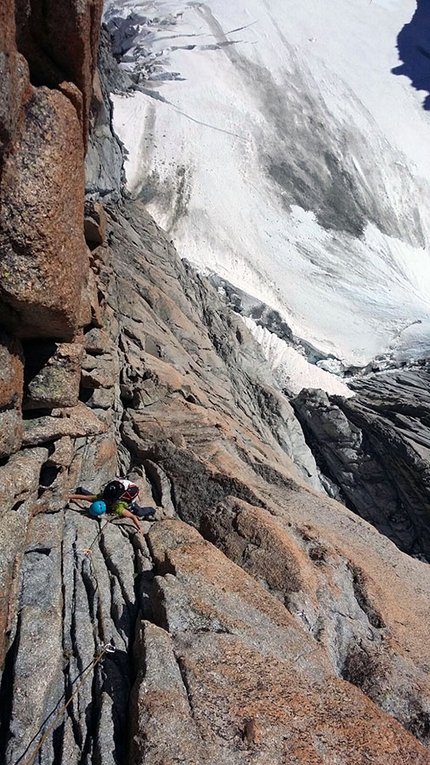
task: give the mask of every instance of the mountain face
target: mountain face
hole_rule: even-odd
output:
[[[112,132],[112,109],[107,90],[127,90],[134,81],[114,64],[106,31],[101,35],[98,74],[95,67],[101,8],[98,2],[3,4],[0,13],[4,75],[0,80],[1,197],[0,478],[2,501],[0,544],[1,705],[0,760],[6,764],[133,765],[243,763],[430,764],[428,651],[429,585],[427,524],[428,444],[428,367],[425,363],[360,378],[351,399],[305,390],[289,401],[250,331],[210,282],[177,254],[170,238],[151,217],[146,203],[125,194],[121,144]],[[142,521],[142,535],[128,518],[90,518],[87,505],[67,500],[80,484],[95,492],[118,473],[139,483],[142,503],[156,507],[155,521]],[[271,326],[288,339],[288,329],[271,313]]]
[[[157,1],[151,11],[147,3],[108,1],[104,12],[122,68],[133,77],[137,91],[132,98],[114,95],[114,125],[127,149],[126,171],[130,192],[144,199],[155,218],[174,238],[180,254],[208,273],[212,272],[278,311],[296,336],[345,365],[365,366],[376,356],[405,361],[428,355],[429,230],[430,168],[428,156],[428,117],[406,74],[413,72],[410,47],[424,60],[422,73],[411,82],[425,90],[428,58],[423,3],[416,12],[420,22],[413,23],[415,2],[336,0],[328,6],[314,0],[255,0],[233,3],[222,0],[194,3]],[[405,57],[404,67],[399,67],[399,55]]]

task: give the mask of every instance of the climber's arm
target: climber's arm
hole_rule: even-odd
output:
[[[97,500],[97,495],[91,495],[71,494],[73,495],[69,495],[69,500],[85,500],[91,502],[93,502]]]
[[[142,531],[138,518],[134,515],[128,509],[124,508],[122,511],[121,515],[124,517],[130,518],[132,520],[138,531],[138,532],[142,534]]]

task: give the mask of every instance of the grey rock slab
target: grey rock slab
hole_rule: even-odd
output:
[[[61,409],[53,409],[50,416],[43,416],[26,420],[23,441],[23,445],[37,445],[51,441],[54,441],[65,436],[70,436],[74,438],[82,436],[95,435],[101,433],[106,432],[107,428],[87,406],[80,402],[77,406]]]
[[[14,765],[20,757],[38,743],[44,730],[45,721],[56,707],[64,692],[63,671],[61,565],[61,540],[63,524],[62,513],[55,516],[37,516],[32,521],[29,533],[29,548],[22,567],[22,577],[20,613],[18,625],[18,645],[14,665],[10,728],[12,735],[6,750],[6,765]],[[48,739],[43,749],[42,762],[47,763],[52,756],[52,739]]]
[[[5,465],[0,467],[0,482],[2,489],[2,511],[0,515],[0,631],[6,634],[8,642],[13,642],[18,618],[16,604],[20,579],[20,569],[27,535],[28,525],[36,504],[40,470],[48,455],[48,450],[44,448],[36,448],[17,453],[11,457]],[[0,653],[3,660],[4,643]]]
[[[99,762],[108,764],[124,761],[126,744],[128,689],[130,683],[128,651],[134,637],[136,610],[134,591],[135,549],[128,536],[115,524],[107,523],[105,517],[100,523],[84,514],[67,509],[64,543],[64,644],[68,659],[67,674],[71,683],[89,665],[107,641],[112,641],[116,648],[115,654],[107,653],[88,681],[80,690],[71,710],[81,752],[90,730],[95,756]]]

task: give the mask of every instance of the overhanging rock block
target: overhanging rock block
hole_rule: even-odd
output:
[[[75,343],[64,343],[60,344],[52,344],[53,353],[49,357],[47,361],[39,371],[30,381],[28,385],[24,402],[24,409],[50,409],[62,407],[75,407],[78,403],[79,390],[81,371],[81,365],[84,354],[83,344]]]

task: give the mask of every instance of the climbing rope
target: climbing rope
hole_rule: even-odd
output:
[[[108,643],[101,647],[100,652],[90,665],[87,671],[71,695],[42,737],[39,743],[24,765],[33,765],[35,758],[52,731],[61,719],[62,716],[87,679],[106,653],[110,653],[115,651],[115,648],[112,644]],[[23,759],[21,758],[17,761],[16,765]]]
[[[90,546],[82,550],[89,559],[96,586],[96,590],[98,606],[98,616],[99,626],[103,642],[98,654],[90,664],[85,668],[83,677],[43,735],[39,743],[30,756],[24,763],[24,765],[33,765],[35,759],[38,753],[53,730],[61,719],[66,710],[95,668],[101,661],[106,653],[114,653],[116,649],[112,642],[107,642],[100,587],[94,560],[92,554],[94,545],[102,534],[107,524],[112,521],[107,520],[103,526],[101,526],[97,534],[92,541]],[[15,765],[20,765],[25,755],[25,751],[22,756],[18,759]]]

